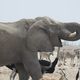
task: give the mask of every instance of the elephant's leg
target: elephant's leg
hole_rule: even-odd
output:
[[[16,64],[16,68],[18,72],[19,78],[19,80],[28,80],[29,79],[29,75],[25,69],[23,65],[24,64]]]
[[[33,80],[39,80],[42,76],[41,68],[38,60],[37,53],[31,52],[26,53],[25,51],[25,55],[23,59],[23,63],[26,70],[27,71],[28,71],[31,76]]]

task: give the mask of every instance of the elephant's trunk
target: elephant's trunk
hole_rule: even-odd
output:
[[[78,35],[77,31],[76,30],[75,28],[73,31],[70,30],[71,28],[74,29],[72,27],[70,28],[71,27],[67,24],[60,23],[59,26],[60,24],[60,30],[61,28],[60,32],[61,31],[59,35],[61,39],[71,41],[75,41],[77,39]],[[68,25],[70,29],[67,28],[66,29],[66,25],[67,27]]]
[[[63,26],[67,31],[71,33],[69,36],[69,38],[68,36],[66,40],[73,41],[80,39],[80,24],[72,22],[73,23],[61,23],[62,26],[63,24]],[[76,32],[75,33],[75,31],[76,31]]]

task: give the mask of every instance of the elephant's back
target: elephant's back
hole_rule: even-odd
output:
[[[0,23],[0,32],[5,32],[9,34],[21,37],[25,37],[26,35],[26,30],[24,26],[25,25],[21,25],[14,22],[15,23]]]
[[[21,38],[17,36],[10,34],[4,30],[0,30],[0,50],[3,47],[7,49],[8,47],[10,47],[10,46],[15,46],[16,47],[17,46],[17,43],[19,45],[21,44],[22,40],[24,40]],[[16,45],[16,46],[15,45]]]

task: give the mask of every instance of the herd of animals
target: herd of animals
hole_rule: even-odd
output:
[[[39,80],[43,78],[43,76],[42,78],[43,73],[53,73],[55,69],[55,67],[58,61],[60,55],[62,57],[59,53],[63,53],[67,54],[63,56],[63,60],[65,61],[64,57],[70,55],[68,56],[73,56],[72,59],[75,57],[64,49],[63,48],[63,52],[59,52],[59,49],[57,55],[57,56],[53,62],[51,62],[44,60],[39,60],[37,55],[39,51],[41,55],[42,54],[44,54],[40,52],[53,52],[55,49],[55,47],[63,47],[62,42],[61,40],[74,41],[79,40],[80,38],[80,24],[75,22],[68,22],[66,23],[62,22],[58,22],[48,17],[38,17],[34,19],[22,19],[18,21],[14,22],[10,22],[4,23],[5,22],[0,22],[0,66],[4,66],[4,65],[11,69],[14,69],[19,75],[19,79],[22,80],[28,80],[29,78],[29,76],[31,76],[33,80]],[[79,58],[79,53],[77,51],[79,50],[74,50],[77,55],[78,55],[77,57]],[[79,71],[78,74],[79,76]],[[35,67],[36,65],[36,69]]]

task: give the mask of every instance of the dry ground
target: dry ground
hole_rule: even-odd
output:
[[[47,79],[45,80],[59,80],[61,78],[61,74],[59,74],[60,72],[59,68],[64,69],[65,74],[67,79],[70,80],[75,80],[75,79],[78,69],[75,65],[75,67],[72,67],[68,65],[69,66],[65,66],[57,67],[56,65],[56,69],[54,73],[52,74],[46,74],[43,76]],[[10,70],[4,66],[5,67],[1,67],[0,70],[0,80],[10,80],[9,77],[10,79],[11,70]],[[18,74],[15,79],[16,80],[18,80]]]
[[[57,64],[56,69],[54,73],[50,74],[46,74],[45,73],[44,78],[47,78],[44,80],[60,80],[60,79],[61,77],[61,73],[60,75],[61,71],[61,70],[58,69],[63,69],[66,77],[68,80],[77,80],[75,78],[78,71],[78,69],[77,65],[73,67],[70,65],[70,61],[71,60],[67,59],[67,63],[64,67],[62,64],[59,68]],[[0,67],[0,80],[10,80],[10,78],[11,70],[10,70],[4,66],[5,67]],[[53,60],[56,55],[53,57],[51,55],[51,60]],[[18,74],[15,79],[16,80],[20,80],[18,78]],[[76,65],[77,64],[77,60],[75,60]],[[65,80],[63,79],[61,79],[61,80]]]

